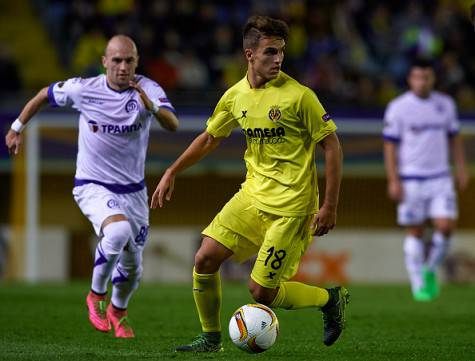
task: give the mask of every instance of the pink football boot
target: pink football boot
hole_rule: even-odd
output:
[[[102,332],[109,332],[111,329],[111,325],[109,320],[106,314],[106,295],[97,295],[91,291],[86,298],[86,302],[89,313],[89,319],[92,325],[98,330]]]
[[[112,325],[114,329],[115,333],[115,337],[120,338],[135,338],[134,332],[128,321],[127,312],[126,310],[119,310],[115,308],[111,303],[107,308],[107,317]]]

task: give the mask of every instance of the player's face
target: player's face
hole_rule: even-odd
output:
[[[434,70],[429,67],[413,67],[410,72],[408,79],[409,86],[412,92],[419,97],[425,98],[429,96],[434,86],[435,81],[435,77]]]
[[[135,76],[135,71],[138,64],[138,56],[135,49],[127,43],[119,43],[108,47],[105,56],[103,56],[103,65],[106,70],[107,79],[110,86],[118,90],[124,89],[129,87],[129,81],[133,80]]]
[[[285,41],[283,39],[275,37],[264,37],[260,39],[258,47],[255,49],[246,49],[246,55],[250,65],[250,70],[255,72],[260,77],[266,81],[272,80],[277,77],[281,68],[284,56]]]

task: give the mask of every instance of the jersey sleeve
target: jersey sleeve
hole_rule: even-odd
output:
[[[207,122],[207,127],[206,131],[214,137],[228,137],[231,133],[233,129],[238,127],[240,125],[234,117],[230,109],[229,109],[227,92],[225,93],[218,103],[213,113]]]
[[[394,103],[390,103],[386,109],[384,115],[384,119],[383,132],[382,130],[384,140],[396,143],[400,141],[401,137],[401,126],[399,121]]]
[[[458,114],[456,105],[452,98],[449,98],[449,112],[448,127],[447,131],[449,136],[451,137],[457,135],[460,131],[460,123],[458,118]]]
[[[170,100],[168,98],[163,88],[159,84],[152,80],[148,79],[139,80],[139,85],[141,85],[143,89],[149,98],[153,101],[157,103],[159,107],[165,108],[175,113],[176,111]]]
[[[80,103],[79,98],[80,100],[82,86],[81,85],[81,78],[72,78],[65,81],[61,81],[50,84],[48,91],[48,100],[51,106],[54,107],[76,106]]]
[[[302,120],[305,127],[313,140],[318,143],[320,141],[328,135],[336,131],[337,128],[330,115],[326,112],[315,93],[307,87],[302,95],[301,99],[300,99],[298,112]]]

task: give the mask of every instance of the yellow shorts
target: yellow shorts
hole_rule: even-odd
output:
[[[282,282],[291,278],[296,274],[301,257],[312,240],[312,231],[310,227],[311,215],[296,217],[285,217],[268,213],[257,209],[252,203],[251,197],[242,191],[237,192],[216,216],[208,227],[203,230],[203,235],[213,238],[227,248],[233,251],[235,259],[239,262],[243,262],[257,253],[257,258],[250,276],[257,283],[266,288],[276,288]]]

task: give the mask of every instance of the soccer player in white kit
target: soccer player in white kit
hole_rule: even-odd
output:
[[[143,76],[134,73],[138,64],[138,55],[135,43],[128,36],[118,35],[110,38],[102,60],[107,74],[89,78],[74,78],[52,84],[44,88],[28,102],[6,136],[6,143],[11,154],[17,154],[22,140],[21,132],[31,118],[48,102],[53,106],[70,106],[80,112],[77,165],[73,192],[74,198],[81,210],[91,222],[100,240],[96,249],[91,289],[86,300],[90,322],[98,331],[109,332],[113,325],[116,337],[125,338],[135,337],[127,318],[128,303],[140,280],[142,272],[142,253],[146,241],[149,224],[149,214],[147,191],[144,181],[144,168],[150,125],[156,119],[166,130],[175,131],[179,125],[173,107],[162,88],[155,82]],[[111,303],[106,307],[107,287],[111,279],[112,283]]]
[[[436,271],[443,261],[449,249],[457,217],[457,206],[455,189],[449,162],[450,154],[454,162],[457,185],[460,192],[466,189],[468,182],[468,176],[462,141],[459,135],[460,125],[457,118],[456,105],[450,96],[434,91],[435,75],[432,63],[418,59],[411,66],[408,77],[409,90],[390,102],[385,112],[383,133],[385,166],[388,182],[388,196],[398,203],[398,224],[405,227],[406,233],[403,247],[406,267],[410,280],[414,299],[418,301],[429,301],[438,296],[439,290],[436,278]],[[426,255],[423,237],[425,222],[431,220],[434,230],[429,250]]]

